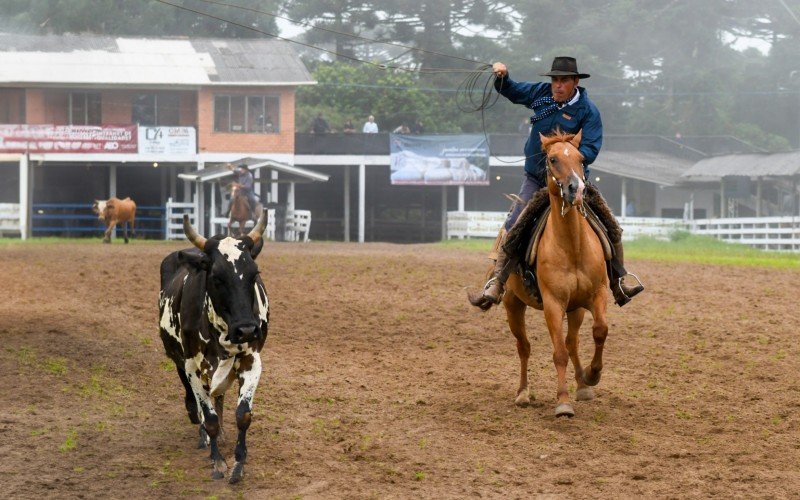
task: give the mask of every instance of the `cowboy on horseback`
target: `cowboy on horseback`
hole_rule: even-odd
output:
[[[249,205],[251,214],[255,214],[257,203],[256,197],[254,191],[254,178],[248,167],[245,163],[242,163],[235,167],[229,163],[228,168],[234,171],[233,173],[236,178],[235,182],[239,185],[240,193],[247,198]]]
[[[581,132],[580,146],[577,151],[583,156],[584,178],[588,179],[589,165],[594,162],[602,145],[602,124],[599,110],[589,98],[585,89],[578,86],[579,80],[591,75],[578,72],[576,60],[571,57],[555,57],[550,72],[539,75],[551,77],[551,82],[517,82],[510,79],[505,64],[497,61],[493,66],[495,89],[513,103],[524,105],[533,111],[531,132],[525,147],[525,175],[518,199],[510,211],[496,244],[497,256],[492,276],[485,285],[482,294],[469,297],[472,304],[485,310],[501,301],[509,275],[517,268],[519,255],[510,255],[503,246],[504,235],[512,228],[524,209],[537,192],[542,192],[542,203],[531,204],[531,209],[544,210],[548,206],[546,191],[546,156],[542,151],[541,137],[558,132],[575,134]],[[606,203],[596,188],[587,183],[586,201],[609,231],[615,255],[610,263],[613,279],[610,283],[615,301],[621,307],[644,289],[640,282],[634,285],[625,284],[624,277],[628,275],[624,268],[621,230]]]

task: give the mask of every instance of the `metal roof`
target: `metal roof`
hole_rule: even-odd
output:
[[[266,160],[262,158],[247,157],[230,163],[234,165],[246,164],[250,170],[256,170],[264,168],[277,171],[281,174],[276,182],[280,183],[301,182],[328,182],[329,176],[321,173],[272,160]],[[226,163],[188,173],[183,173],[178,175],[179,178],[202,183],[217,180],[228,176],[232,176],[233,172],[229,169]]]
[[[800,151],[792,151],[794,152],[767,154],[740,154],[716,156],[704,159],[699,161],[683,174],[682,180],[690,182],[713,182],[720,181],[723,177],[736,176],[755,178],[771,176],[776,177],[790,177],[800,174]]]
[[[290,43],[278,40],[248,39],[166,39],[120,38],[91,35],[56,35],[40,36],[0,33],[0,85],[24,84],[117,85],[181,85],[185,86],[238,85],[266,86],[275,85],[303,85],[315,83]]]
[[[628,178],[636,179],[661,185],[674,186],[680,182],[682,174],[692,166],[694,162],[666,154],[646,152],[624,152],[602,150],[597,159],[589,168],[593,171],[606,173]]]

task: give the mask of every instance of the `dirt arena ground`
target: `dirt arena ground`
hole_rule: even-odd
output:
[[[3,498],[142,498],[149,497],[232,498],[497,497],[510,498],[667,497],[769,498],[796,497],[800,489],[800,381],[797,333],[799,272],[638,262],[632,264],[650,289],[625,309],[612,308],[603,376],[594,401],[575,403],[576,418],[555,420],[555,378],[550,343],[540,312],[528,311],[528,327],[533,347],[530,372],[535,401],[527,409],[514,406],[519,361],[501,309],[482,314],[468,307],[463,287],[480,285],[487,262],[481,253],[434,246],[328,244],[268,244],[258,260],[271,299],[271,324],[249,440],[249,456],[242,484],[211,481],[206,452],[195,449],[197,431],[185,415],[179,378],[163,354],[157,330],[158,265],[163,256],[182,244],[145,243],[102,245],[98,242],[0,246],[0,478]],[[229,396],[225,419],[229,438],[221,448],[233,466],[233,396]],[[584,324],[581,349],[585,360],[591,352],[590,329]]]

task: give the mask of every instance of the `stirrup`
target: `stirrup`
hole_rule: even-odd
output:
[[[620,292],[626,299],[631,300],[631,296],[626,295],[622,286],[623,278],[628,276],[632,276],[637,282],[639,287],[640,285],[643,292],[644,288],[644,285],[636,274],[629,272],[619,278],[618,279],[617,286]]]
[[[493,304],[498,304],[501,302],[506,290],[504,286],[501,286],[502,290],[498,296],[496,301],[486,296],[485,293],[492,285],[495,281],[499,283],[498,277],[494,276],[488,280],[485,285],[483,290],[484,298],[489,299]]]

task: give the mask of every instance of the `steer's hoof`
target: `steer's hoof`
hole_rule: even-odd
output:
[[[592,387],[582,387],[576,391],[575,398],[578,401],[586,401],[591,400],[595,398],[595,393]]]
[[[556,407],[555,412],[555,417],[563,417],[565,416],[570,418],[575,415],[573,408],[569,403],[561,403]]]
[[[232,484],[238,483],[242,479],[243,475],[243,462],[236,462],[234,467],[232,470],[231,475],[229,479],[229,483]]]

